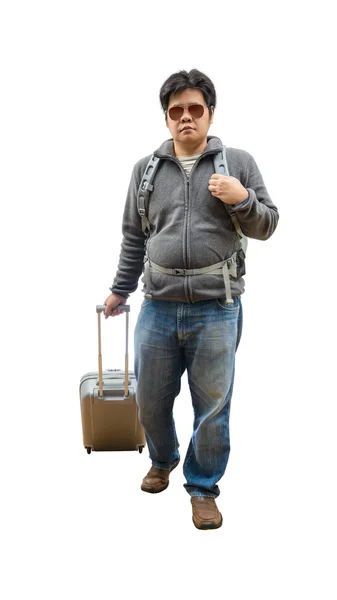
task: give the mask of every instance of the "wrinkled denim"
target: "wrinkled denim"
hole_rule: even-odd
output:
[[[202,301],[195,303],[180,303],[158,300],[144,300],[138,318],[135,330],[135,373],[137,380],[137,399],[140,421],[144,428],[150,456],[153,465],[160,469],[170,469],[179,459],[179,445],[173,415],[174,401],[180,391],[181,377],[186,369],[194,412],[193,432],[182,469],[187,482],[183,485],[191,496],[205,496],[216,497],[221,493],[217,484],[225,472],[230,450],[229,417],[235,370],[235,354],[239,344],[242,328],[242,309],[240,296],[235,296],[233,306],[226,306],[224,299]]]

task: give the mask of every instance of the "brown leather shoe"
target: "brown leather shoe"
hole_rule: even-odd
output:
[[[151,493],[158,493],[164,491],[168,487],[169,483],[169,476],[171,471],[179,464],[179,459],[169,470],[159,469],[153,465],[147,474],[144,478],[141,487],[143,491]]]
[[[191,497],[192,509],[192,516],[193,522],[196,528],[204,530],[209,529],[215,529],[221,527],[222,523],[222,515],[218,509],[214,498],[210,497],[196,496]]]

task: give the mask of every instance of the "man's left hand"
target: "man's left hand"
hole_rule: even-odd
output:
[[[222,201],[227,204],[234,205],[248,198],[249,194],[245,187],[241,183],[237,178],[231,176],[227,176],[218,174],[213,174],[210,179],[208,188],[212,195],[218,198]]]

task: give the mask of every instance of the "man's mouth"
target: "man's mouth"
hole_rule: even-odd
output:
[[[193,130],[193,128],[189,126],[185,126],[185,127],[181,129],[181,132],[185,130]]]

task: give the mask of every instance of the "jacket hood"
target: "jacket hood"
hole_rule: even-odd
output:
[[[162,157],[166,156],[175,157],[173,139],[171,138],[162,143],[158,149],[153,153],[157,156]],[[207,145],[204,152],[209,151],[213,151],[215,152],[222,151],[223,145],[221,141],[218,137],[212,136],[207,136]]]

